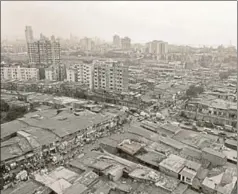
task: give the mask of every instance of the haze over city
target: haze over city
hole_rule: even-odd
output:
[[[39,36],[41,32],[47,36],[54,35],[65,38],[69,38],[70,33],[81,38],[86,37],[99,37],[107,41],[111,41],[111,37],[115,34],[131,37],[133,43],[144,43],[154,39],[167,41],[173,44],[208,45],[216,46],[221,44],[226,45],[233,44],[235,47],[237,43],[237,5],[235,1],[227,2],[132,2],[69,2],[65,1],[57,2],[38,2],[1,2],[1,17],[2,37],[10,39],[19,38],[24,38],[24,25],[31,25],[34,29],[35,36]]]
[[[237,10],[235,1],[211,2],[204,1],[196,2],[173,1],[153,2],[144,1],[134,2],[115,1],[105,2],[60,1],[56,2],[39,1],[23,2],[1,2],[1,90],[1,163],[0,190],[2,194],[144,194],[238,194],[237,179],[238,128],[237,121]]]

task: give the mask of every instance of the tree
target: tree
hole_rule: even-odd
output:
[[[219,76],[221,80],[227,79],[229,77],[230,73],[227,71],[225,72],[223,72],[219,73]]]
[[[25,114],[27,113],[27,108],[23,107],[16,107],[18,108],[14,108],[10,109],[6,116],[6,121],[11,121],[21,117]]]
[[[5,112],[9,111],[9,106],[5,101],[1,99],[1,112]]]
[[[197,95],[202,93],[203,91],[204,93],[204,88],[202,86],[198,86],[192,85],[187,89],[186,94],[187,96],[192,97],[196,97]]]
[[[45,69],[43,68],[39,68],[39,78],[40,80],[44,80],[45,78]]]

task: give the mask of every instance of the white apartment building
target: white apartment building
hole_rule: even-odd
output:
[[[94,84],[93,83],[94,87],[95,90],[100,89],[108,91],[115,91],[120,92],[129,90],[128,89],[128,80],[129,80],[128,76],[129,68],[122,63],[115,61],[95,61],[93,62],[94,68],[94,76],[93,74],[94,80],[93,78]]]
[[[39,69],[35,68],[28,68],[17,66],[13,67],[1,67],[1,80],[34,80],[39,80]]]
[[[68,68],[66,70],[66,80],[70,82],[76,82],[78,77],[77,69],[72,67]]]
[[[52,68],[49,68],[45,69],[45,80],[51,81],[55,80],[54,77],[54,72]]]
[[[57,70],[52,64],[51,66],[45,69],[45,80],[52,81],[56,81],[57,79]]]
[[[166,42],[154,40],[154,41],[147,43],[147,49],[148,53],[156,55],[166,55],[168,52],[168,43]]]
[[[77,70],[77,81],[88,86],[91,89],[93,89],[93,68],[94,70],[93,64],[89,62],[90,63],[85,63],[87,62],[81,64],[77,64],[76,66]]]

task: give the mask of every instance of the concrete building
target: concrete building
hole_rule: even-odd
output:
[[[115,61],[94,61],[94,89],[96,90],[100,89],[108,91],[115,91],[120,92],[129,90],[128,89],[128,79],[129,81],[128,74],[128,66],[127,66],[122,63]]]
[[[202,165],[198,163],[188,160],[176,155],[172,154],[167,158],[163,160],[163,161],[159,163],[159,168],[161,172],[163,172],[168,175],[179,179],[180,180],[185,183],[191,185],[193,184],[193,181],[198,172],[201,168]]]
[[[77,78],[78,74],[77,69],[73,67],[69,67],[71,68],[67,68],[66,71],[66,80],[70,82],[77,82],[78,76]]]
[[[236,193],[237,177],[235,176],[235,172],[230,169],[226,169],[225,171],[215,176],[206,177],[203,181],[201,185],[201,186],[203,193],[210,194],[234,194]]]
[[[56,73],[56,69],[52,66],[51,66],[45,69],[45,79],[49,81],[56,81],[57,79]]]
[[[50,40],[41,34],[41,36],[40,40],[32,42],[27,43],[28,51],[29,62],[33,64],[48,64],[46,65],[56,64],[60,63],[61,53],[60,55],[61,50],[59,41],[56,40],[54,36],[52,36]]]
[[[154,41],[147,43],[146,48],[147,46],[147,52],[150,54],[164,56],[162,55],[167,55],[168,53],[168,43],[166,42],[155,40]]]
[[[39,69],[35,68],[24,68],[22,67],[19,66],[15,67],[1,67],[1,80],[11,80],[9,79],[18,80],[28,80],[32,79],[35,80],[39,80]]]
[[[205,160],[209,161],[214,166],[222,166],[226,164],[227,162],[227,158],[223,153],[213,150],[215,149],[208,148],[204,148],[202,151],[202,158]]]
[[[203,97],[205,98],[203,98],[199,100],[191,100],[186,103],[184,107],[183,114],[184,114],[189,118],[213,123],[219,125],[229,125],[235,127],[237,124],[237,106],[235,102],[232,102],[214,98],[210,99]]]
[[[116,48],[120,48],[121,46],[121,41],[120,36],[116,35],[114,35],[113,38],[113,44]]]
[[[51,81],[64,81],[66,78],[66,68],[64,64],[59,64],[55,65],[52,65],[49,67],[45,69],[45,79]]]
[[[93,89],[93,64],[90,62],[86,62],[85,60],[85,62],[81,64],[77,64],[76,66],[77,70],[77,81],[88,86],[91,89]]]
[[[92,51],[94,49],[95,45],[93,41],[92,40],[92,39],[85,37],[85,38],[80,40],[80,45],[82,50],[85,51]]]
[[[33,32],[32,27],[30,26],[26,26],[25,30],[25,34],[26,42],[29,43],[34,41]]]
[[[121,39],[121,45],[123,50],[127,50],[131,49],[131,39],[129,37],[125,37]]]

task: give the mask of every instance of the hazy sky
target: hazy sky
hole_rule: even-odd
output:
[[[41,32],[48,36],[53,34],[62,37],[69,38],[70,33],[81,38],[85,36],[92,37],[96,36],[108,40],[112,40],[112,37],[115,33],[121,36],[129,36],[133,42],[147,42],[155,39],[162,40],[177,44],[199,44],[214,45],[223,44],[228,45],[231,40],[234,46],[237,42],[237,5],[236,1],[199,2],[150,2],[146,1],[136,2],[117,1],[111,2],[72,2],[74,1],[44,2],[37,1],[15,2],[12,1],[6,2],[1,2],[1,30],[2,38],[20,37],[24,38],[24,29],[27,24],[33,26],[34,37],[38,37]]]

